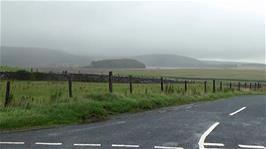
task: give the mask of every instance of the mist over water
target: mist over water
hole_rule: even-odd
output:
[[[266,64],[265,58],[263,57],[259,59],[217,59],[213,58],[215,59],[209,58],[200,58],[199,60],[207,61],[211,61],[224,62],[236,62],[251,63],[259,63]]]

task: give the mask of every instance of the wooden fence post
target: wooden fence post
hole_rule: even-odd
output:
[[[7,107],[10,102],[10,81],[7,81],[6,86],[6,91],[5,102],[4,107]]]
[[[223,87],[222,80],[220,83],[220,91],[222,91]]]
[[[132,95],[133,90],[132,85],[132,76],[130,74],[129,79],[129,84],[130,92]]]
[[[112,74],[113,76],[112,71],[110,71],[109,74],[109,92],[112,93],[113,92],[112,79]]]
[[[213,81],[213,92],[215,93],[216,92],[215,81],[214,79]]]
[[[68,77],[68,86],[69,96],[71,99],[72,95],[72,76],[70,74]]]
[[[204,81],[204,93],[207,93],[207,81]]]
[[[164,81],[162,76],[161,78],[161,92],[165,91],[164,90]]]
[[[185,92],[187,92],[187,81],[185,79]]]

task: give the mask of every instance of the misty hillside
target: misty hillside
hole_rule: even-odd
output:
[[[230,62],[209,61],[199,60],[194,58],[183,56],[178,55],[162,54],[155,54],[151,55],[146,55],[136,56],[132,58],[135,59],[143,63],[148,67],[157,67],[161,68],[166,67],[186,67],[215,68],[245,68],[264,69],[266,68],[266,64],[250,63]]]
[[[73,66],[89,66],[93,60],[103,59],[113,59],[110,57],[104,58],[81,56],[71,54],[61,51],[57,50],[40,48],[26,47],[10,47],[2,46],[0,54],[0,61],[1,65],[15,66],[20,67],[50,67]],[[124,63],[129,65],[125,68],[131,68],[131,64],[139,67],[135,68],[143,68],[142,64],[148,67],[161,67],[159,68],[168,67],[196,67],[207,68],[211,67],[220,68],[265,68],[265,64],[247,63],[227,62],[207,61],[197,60],[197,59],[184,56],[165,54],[153,54],[149,55],[143,55],[127,58],[133,60],[137,61],[127,61]],[[102,61],[104,62],[99,61],[99,62],[92,64],[92,67],[99,68],[117,68],[115,62],[107,63],[110,61]],[[122,64],[119,65],[122,66]]]
[[[94,61],[92,62],[90,67],[95,68],[119,68],[117,69],[126,68],[145,68],[145,64],[142,63],[136,60],[132,59],[109,59],[111,60],[106,60]]]
[[[89,65],[91,60],[87,57],[78,56],[66,53],[61,51],[49,49],[40,48],[24,47],[9,47],[1,46],[1,55],[0,59],[1,65],[15,66],[24,67],[31,67],[52,66],[66,66],[70,65],[75,66],[80,66]]]
[[[198,67],[202,66],[202,62],[196,59],[188,57],[176,55],[160,54],[156,54],[152,55],[144,55],[132,57],[135,59],[143,63],[147,66],[152,67]]]

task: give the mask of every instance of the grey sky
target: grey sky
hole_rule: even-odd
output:
[[[169,2],[158,1],[154,2],[150,1],[142,2],[138,1],[130,2],[104,2],[82,1],[78,2],[50,1],[41,1],[1,2],[1,39],[2,45],[11,46],[22,46],[41,47],[59,49],[76,54],[112,56],[131,56],[143,54],[158,53],[177,54],[199,58],[241,60],[259,62],[265,63],[265,31],[264,0],[178,0]]]

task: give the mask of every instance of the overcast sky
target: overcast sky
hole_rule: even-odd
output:
[[[174,1],[144,1],[123,2],[113,1],[105,2],[81,1],[77,2],[65,1],[36,1],[6,2],[8,1],[1,2],[1,44],[7,46],[24,46],[48,48],[63,50],[71,53],[94,56],[130,56],[155,53],[176,54],[199,58],[212,59],[249,61],[265,63],[265,4],[264,0],[178,0]]]

